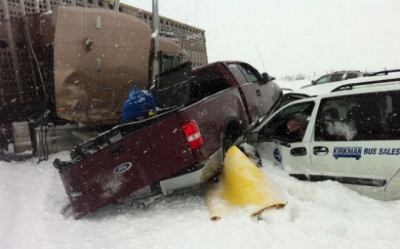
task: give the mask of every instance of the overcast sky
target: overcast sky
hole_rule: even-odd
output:
[[[207,50],[209,62],[220,60],[240,60],[250,63],[260,71],[266,71],[272,75],[278,76],[291,75],[300,73],[311,75],[315,74],[319,75],[334,70],[346,70],[374,71],[386,69],[400,68],[400,0],[258,0],[159,0],[159,14],[205,30]],[[152,7],[152,0],[121,0],[121,2],[146,10],[151,11]]]

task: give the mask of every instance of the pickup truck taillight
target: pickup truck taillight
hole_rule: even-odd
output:
[[[192,150],[200,148],[204,143],[204,141],[200,132],[200,130],[198,126],[195,121],[193,121],[193,120],[189,122],[183,125],[182,124],[182,129],[185,135],[188,142],[189,146]]]

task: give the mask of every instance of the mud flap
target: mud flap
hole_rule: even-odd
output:
[[[265,210],[271,208],[281,208],[286,205],[286,201],[284,195],[270,179],[239,149],[233,145],[227,152],[225,157],[223,170],[216,183],[207,186],[205,196],[207,206],[211,220],[217,220],[228,214],[234,208],[238,207],[243,208],[251,214],[251,216],[256,216],[260,214]]]

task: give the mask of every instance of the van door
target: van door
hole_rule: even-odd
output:
[[[392,120],[397,107],[395,103],[400,96],[398,91],[391,92],[384,92],[347,95],[322,99],[317,114],[315,126],[315,134],[311,143],[311,150],[312,174],[309,180],[336,180],[365,195],[379,199],[384,199],[384,193],[388,183],[400,168],[398,161],[400,157],[400,145],[398,141],[400,137],[392,128],[397,122]],[[400,195],[397,189],[397,193],[390,193],[394,195]]]
[[[261,142],[258,142],[257,149],[261,156],[270,160],[273,164],[278,165],[287,172],[296,176],[303,175],[310,170],[310,141],[314,122],[316,113],[314,110],[315,102],[308,100],[302,102],[290,105],[280,111],[266,122],[268,123],[258,131]]]

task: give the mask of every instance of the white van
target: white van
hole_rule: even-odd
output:
[[[389,75],[385,76],[360,78],[352,80],[324,85],[325,89],[318,89],[319,86],[304,89],[284,95],[276,107],[272,114],[265,120],[251,133],[245,136],[245,141],[254,145],[261,156],[268,159],[296,178],[310,181],[333,180],[340,182],[352,189],[370,197],[382,200],[389,200],[400,199],[400,75]]]

